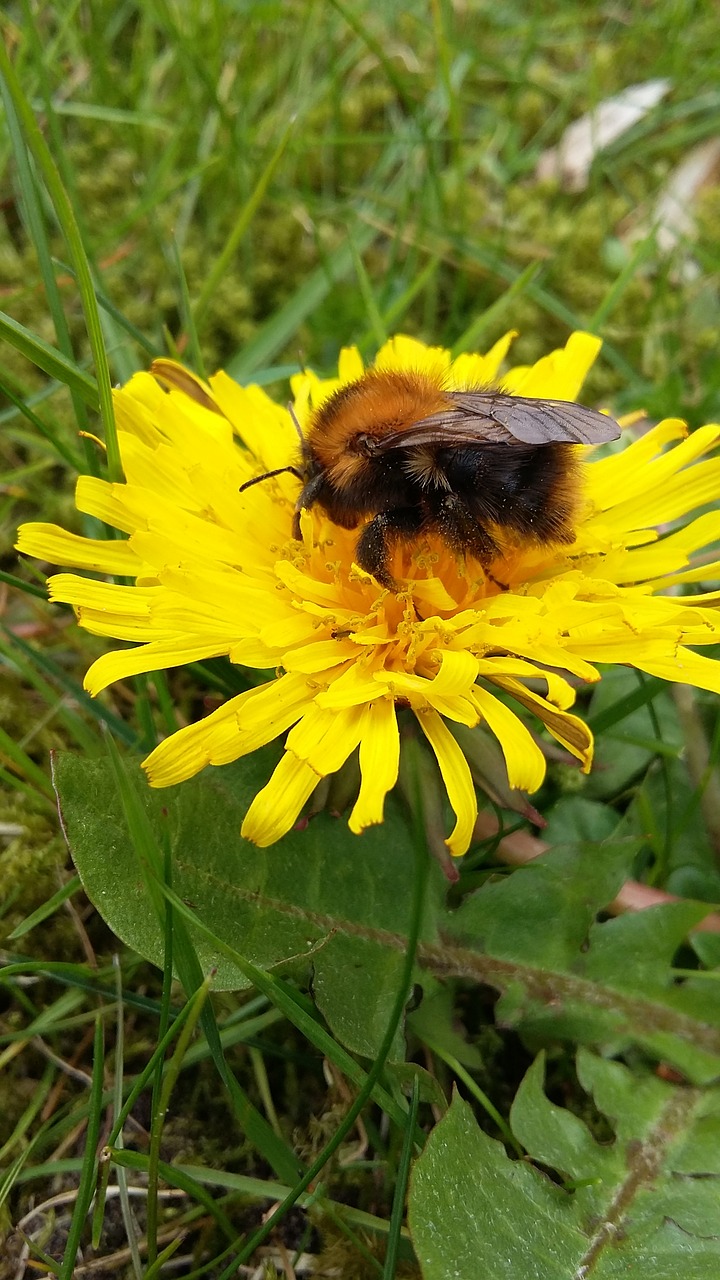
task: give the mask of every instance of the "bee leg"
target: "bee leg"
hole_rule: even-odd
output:
[[[433,526],[454,551],[474,556],[481,564],[485,576],[499,588],[505,592],[509,589],[508,584],[501,582],[490,571],[488,566],[502,551],[495,540],[479,522],[468,506],[454,494],[448,494],[443,498],[440,512],[435,515]]]
[[[385,512],[381,512],[372,519],[362,532],[356,547],[356,559],[361,568],[372,575],[382,586],[394,591],[398,591],[398,585],[389,572],[387,566],[393,545],[400,540],[410,539],[418,533],[423,523],[423,516],[419,508],[399,508]]]
[[[300,516],[302,511],[311,508],[317,500],[322,490],[324,483],[324,477],[322,473],[318,473],[308,480],[304,486],[297,500],[293,518],[292,535],[294,539],[300,540],[301,536],[300,525]]]

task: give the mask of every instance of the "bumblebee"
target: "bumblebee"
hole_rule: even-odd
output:
[[[356,562],[383,586],[397,591],[389,566],[395,545],[413,543],[427,534],[438,535],[454,552],[475,557],[487,573],[506,541],[540,545],[572,542],[581,486],[577,445],[592,445],[618,438],[621,429],[611,417],[576,403],[518,396],[485,387],[449,390],[426,372],[372,370],[332,394],[314,414],[302,443],[302,464],[255,477],[241,488],[283,471],[292,471],[304,484],[295,511],[294,536],[299,537],[301,512],[320,505],[331,521],[345,529],[361,528],[356,547]]]

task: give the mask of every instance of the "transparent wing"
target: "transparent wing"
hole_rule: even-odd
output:
[[[553,442],[583,444],[596,444],[616,439],[620,434],[620,428],[614,419],[595,410],[570,402],[529,398],[494,392],[448,392],[449,407],[399,432],[392,433],[381,440],[377,452],[382,453],[395,449],[427,444],[441,444],[523,443],[540,445]]]

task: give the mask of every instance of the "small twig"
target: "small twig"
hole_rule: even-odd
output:
[[[339,1093],[345,1103],[351,1104],[353,1096],[343,1076],[333,1065],[327,1057],[323,1059],[323,1073],[327,1083]],[[359,1137],[359,1141],[357,1147],[344,1155],[339,1161],[340,1167],[351,1165],[365,1156],[369,1146],[369,1142],[364,1124],[361,1116],[357,1116],[356,1127]]]
[[[96,971],[98,968],[98,964],[94,949],[79,913],[71,898],[67,898],[62,905],[71,918],[73,925],[78,936],[88,965],[91,969]]]
[[[23,1218],[18,1221],[16,1229],[26,1232],[28,1226],[32,1219],[60,1206],[74,1204],[77,1197],[77,1188],[57,1194],[30,1209]],[[160,1190],[159,1195],[166,1200],[188,1199],[185,1191],[173,1188]],[[130,1185],[128,1189],[128,1195],[146,1199],[148,1189],[144,1187]],[[106,1198],[111,1199],[119,1196],[119,1188],[111,1183],[106,1190]]]
[[[27,1229],[32,1220],[62,1206],[74,1204],[79,1190],[74,1189],[56,1194],[31,1209],[17,1224],[15,1229],[25,1237],[20,1264],[12,1280],[24,1280],[28,1265],[33,1266],[30,1257],[32,1238],[28,1233]],[[72,1272],[74,1277],[105,1270],[117,1274],[117,1268],[131,1260],[131,1252],[130,1248],[124,1248],[103,1257],[98,1257],[89,1262],[77,1265]],[[158,1192],[162,1199],[169,1201],[187,1199],[187,1193],[174,1187]],[[158,1242],[163,1244],[173,1239],[177,1234],[177,1224],[171,1223],[158,1236]],[[131,1185],[127,1190],[129,1195],[143,1198],[147,1198],[147,1188]],[[111,1185],[106,1190],[105,1194],[108,1199],[115,1197],[119,1194],[119,1187]],[[139,1246],[141,1251],[145,1250],[147,1242],[141,1239]]]
[[[86,1087],[90,1087],[92,1080],[89,1074],[56,1054],[47,1046],[40,1036],[34,1036],[31,1043],[46,1059],[58,1067],[63,1073]],[[84,1043],[83,1048],[88,1046]]]
[[[65,1086],[64,1076],[69,1076],[89,1088],[91,1084],[91,1077],[75,1065],[78,1061],[82,1061],[92,1040],[92,1027],[89,1027],[74,1051],[72,1062],[68,1063],[62,1058],[54,1054],[39,1036],[33,1038],[34,1045],[46,1058],[55,1063],[63,1074],[58,1078],[49,1094],[41,1113],[41,1118],[44,1123],[54,1112]]]

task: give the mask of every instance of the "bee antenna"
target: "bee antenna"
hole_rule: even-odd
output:
[[[252,478],[240,486],[238,492],[241,493],[258,483],[285,473],[291,473],[299,480],[303,481],[303,476],[296,467],[290,465],[268,471]]]
[[[301,427],[294,408],[294,405],[290,402],[288,405],[288,411],[295,427],[304,453],[306,442]]]

